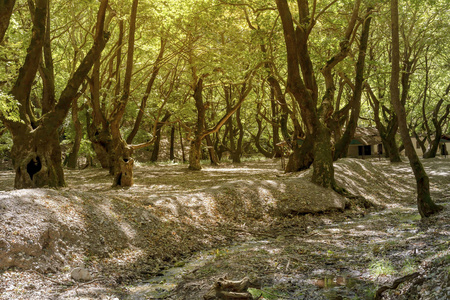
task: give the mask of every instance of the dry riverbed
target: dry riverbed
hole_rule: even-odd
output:
[[[444,207],[443,213],[421,221],[415,206],[414,180],[407,163],[390,165],[387,161],[344,159],[335,164],[337,182],[359,198],[349,200],[309,183],[310,171],[297,174],[282,174],[278,161],[266,160],[247,162],[241,165],[225,164],[218,167],[205,166],[201,172],[190,172],[184,164],[138,165],[135,169],[135,185],[128,189],[111,189],[112,178],[102,169],[66,170],[67,187],[60,189],[12,190],[14,173],[5,170],[0,175],[0,299],[200,299],[218,278],[225,276],[235,281],[248,275],[253,283],[252,294],[261,299],[372,299],[380,286],[389,286],[397,279],[418,271],[418,275],[395,289],[384,292],[385,299],[442,299],[450,296],[450,159],[437,158],[423,161],[430,177],[433,199]],[[93,278],[85,282],[74,281],[69,274],[75,267],[84,267]]]

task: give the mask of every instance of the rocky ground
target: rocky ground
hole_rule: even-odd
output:
[[[67,187],[62,189],[12,190],[14,174],[9,170],[0,174],[0,299],[201,299],[217,279],[226,276],[234,281],[249,276],[252,283],[251,293],[260,299],[373,299],[380,287],[391,287],[394,282],[404,281],[400,286],[382,292],[383,299],[448,299],[450,295],[450,159],[438,158],[424,161],[431,180],[433,199],[444,207],[443,213],[422,221],[415,206],[414,180],[407,163],[391,165],[386,161],[347,159],[336,162],[336,177],[339,184],[358,197],[347,199],[309,183],[310,172],[286,175],[282,173],[278,161],[252,161],[240,165],[224,164],[218,167],[206,167],[200,172],[189,172],[186,166],[177,164],[139,165],[135,168],[135,185],[129,189],[111,189],[112,178],[102,169],[66,170]],[[69,274],[78,266],[90,272],[86,281],[75,281]]]

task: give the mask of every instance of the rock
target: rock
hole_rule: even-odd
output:
[[[90,273],[87,269],[81,267],[77,267],[72,270],[70,274],[73,279],[77,281],[88,281],[93,279],[92,275]]]

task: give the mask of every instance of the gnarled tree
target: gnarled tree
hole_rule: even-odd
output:
[[[107,41],[107,35],[103,32],[106,8],[109,1],[105,0],[101,1],[97,17],[95,39],[92,47],[81,62],[63,90],[57,102],[54,97],[54,83],[43,78],[45,90],[43,94],[42,114],[38,119],[33,110],[30,98],[30,92],[38,70],[45,42],[49,45],[48,34],[50,21],[48,0],[37,0],[35,7],[31,7],[33,20],[32,36],[24,63],[19,72],[18,77],[10,93],[19,103],[20,121],[13,121],[1,116],[2,121],[11,132],[13,139],[11,154],[16,175],[15,180],[15,188],[28,188],[48,186],[56,187],[65,185],[64,176],[61,164],[61,151],[59,143],[58,129],[63,122],[74,100],[77,96],[79,88],[90,70],[94,62],[99,56]],[[52,71],[51,56],[47,48],[44,54],[45,71]],[[49,78],[53,78],[53,74],[49,74]]]

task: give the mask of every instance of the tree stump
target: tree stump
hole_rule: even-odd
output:
[[[134,162],[133,158],[129,157],[128,158],[124,158],[120,160],[120,168],[118,172],[115,176],[113,186],[131,187],[133,184],[133,168]]]
[[[213,300],[217,299],[224,300],[253,300],[252,296],[247,290],[250,284],[250,279],[246,277],[239,281],[230,281],[225,278],[220,278],[213,286],[204,296],[204,300]]]

